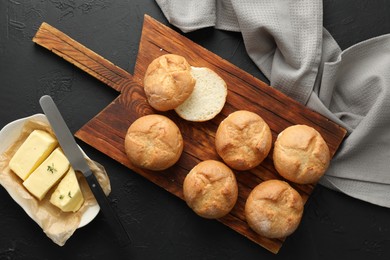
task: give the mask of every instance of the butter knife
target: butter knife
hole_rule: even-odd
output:
[[[74,138],[66,124],[57,107],[52,98],[48,95],[45,95],[40,98],[39,102],[51,126],[64,153],[75,171],[80,171],[84,176],[99,205],[100,209],[104,215],[112,230],[116,236],[120,245],[125,246],[131,243],[130,237],[116,214],[110,204],[108,199],[105,194],[95,176],[92,172]]]

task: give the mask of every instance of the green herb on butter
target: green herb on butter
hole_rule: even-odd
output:
[[[57,172],[57,169],[54,168],[54,164],[52,163],[51,167],[49,164],[47,167],[47,171],[51,172],[52,173]]]

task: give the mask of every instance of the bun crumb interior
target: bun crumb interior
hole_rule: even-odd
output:
[[[182,104],[175,108],[176,113],[185,120],[198,122],[210,120],[216,116],[222,109],[226,101],[227,91],[227,86],[224,80],[219,75],[209,68],[203,67],[192,67],[191,72],[192,76],[195,78],[196,82],[193,92],[191,94]]]

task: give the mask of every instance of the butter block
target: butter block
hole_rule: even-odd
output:
[[[70,164],[68,160],[60,148],[56,148],[42,163],[30,175],[23,183],[27,190],[37,198],[41,201],[46,194],[64,175],[68,171]]]
[[[29,175],[43,162],[56,147],[58,143],[56,139],[51,135],[45,131],[41,130],[34,130],[26,139],[18,149],[10,161],[9,164],[10,169],[19,176],[22,180],[26,180]]]
[[[71,167],[64,177],[60,182],[55,190],[52,194],[50,200],[51,203],[56,206],[60,209],[65,212],[75,212],[79,210],[84,201],[84,198],[79,185],[75,172],[72,167]]]

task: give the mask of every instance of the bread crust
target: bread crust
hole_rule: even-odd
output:
[[[279,174],[286,179],[296,183],[303,184],[316,183],[323,175],[329,166],[330,160],[330,155],[329,148],[319,132],[313,128],[305,125],[295,125],[287,128],[280,133],[275,142],[273,154],[273,159],[275,167]]]
[[[166,54],[157,58],[150,63],[146,71],[144,78],[144,90],[149,103],[154,109],[161,111],[165,111],[173,109],[180,105],[189,97],[193,90],[196,82],[191,73],[191,66],[184,57],[173,54]]]
[[[232,168],[238,170],[248,170],[259,165],[268,155],[272,145],[272,135],[268,125],[258,114],[245,110],[240,110],[232,113],[220,123],[216,133],[215,142],[217,152],[226,164]]]
[[[262,236],[269,238],[283,238],[293,233],[299,225],[303,214],[304,205],[301,197],[298,192],[287,183],[279,180],[269,180],[261,183],[252,190],[247,199],[245,206],[245,214],[247,223],[254,231]]]
[[[191,209],[197,214],[202,217],[210,219],[214,219],[222,217],[229,213],[236,203],[238,196],[238,188],[235,176],[231,169],[223,163],[215,160],[207,160],[199,163],[187,174],[183,184],[183,194],[186,202]]]
[[[183,150],[183,139],[180,130],[174,122],[168,118],[162,115],[153,114],[145,116],[139,118],[131,124],[125,137],[125,151],[131,163],[137,167],[157,171],[167,169],[177,162],[181,155]]]

